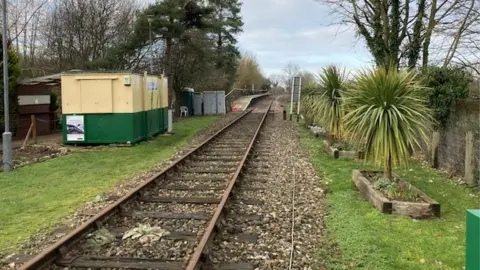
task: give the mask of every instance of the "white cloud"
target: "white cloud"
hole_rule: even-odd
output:
[[[325,6],[313,0],[243,0],[242,13],[244,24],[244,31],[239,37],[239,45],[241,49],[255,53],[260,64],[265,72],[269,74],[278,72],[290,62],[297,64],[303,69],[315,71],[326,65],[331,63],[343,65],[348,69],[358,68],[369,64],[371,58],[362,41],[355,38],[355,29],[343,26],[328,26],[333,19],[328,10]]]

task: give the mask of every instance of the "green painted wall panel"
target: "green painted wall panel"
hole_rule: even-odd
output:
[[[480,209],[476,209],[474,210],[467,210],[466,227],[466,261],[465,270],[476,270],[480,269]]]
[[[162,108],[163,114],[163,129],[165,133],[168,129],[168,108],[166,107],[164,108]]]
[[[119,113],[97,114],[82,114],[84,118],[84,129],[85,127],[84,141],[67,141],[67,125],[63,124],[63,141],[67,144],[93,144],[116,143],[134,143],[164,132],[166,129],[166,114],[167,108],[159,108],[147,111],[132,113]],[[66,123],[66,119],[67,115],[63,115],[62,122]]]

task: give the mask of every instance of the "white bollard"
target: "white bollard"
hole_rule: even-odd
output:
[[[172,132],[173,128],[173,109],[168,109],[168,127],[167,132],[170,133]]]

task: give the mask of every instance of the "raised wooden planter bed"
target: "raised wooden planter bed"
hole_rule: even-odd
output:
[[[363,158],[363,152],[359,151],[348,151],[340,150],[332,146],[331,141],[325,140],[324,141],[324,149],[326,153],[337,159],[339,158],[342,159],[359,159]]]
[[[424,202],[408,202],[392,200],[387,199],[380,191],[374,189],[372,183],[363,175],[362,171],[354,170],[352,174],[352,178],[360,192],[378,209],[383,213],[396,215],[407,216],[418,219],[423,218],[440,217],[440,204],[412,185],[411,184],[411,189],[418,194]]]

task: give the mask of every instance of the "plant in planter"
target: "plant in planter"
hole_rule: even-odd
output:
[[[343,118],[345,110],[342,98],[342,94],[347,90],[347,80],[345,71],[334,65],[330,65],[322,70],[319,74],[318,78],[319,84],[318,88],[314,91],[309,91],[306,102],[311,116],[325,128],[331,132],[331,136],[326,136],[324,143],[324,148],[327,153],[335,158],[341,158],[354,159],[359,157],[361,153],[354,148],[352,143],[344,140],[343,131]]]
[[[333,134],[333,140],[341,140],[343,137],[343,128],[342,119],[344,115],[344,109],[342,99],[342,94],[346,89],[345,85],[346,79],[346,75],[345,71],[334,65],[330,65],[322,70],[318,75],[320,90],[318,95],[312,96],[312,109],[316,121]]]
[[[392,165],[408,165],[411,151],[415,146],[420,147],[419,138],[425,141],[434,121],[432,115],[422,91],[424,87],[417,81],[415,71],[402,70],[379,68],[380,69],[362,72],[358,76],[356,82],[349,90],[344,93],[344,101],[349,110],[344,119],[344,128],[349,137],[353,137],[361,139],[366,159],[370,159],[377,163],[383,163],[384,167],[383,172],[371,171],[354,171],[353,176],[355,183],[362,193],[378,208],[383,212],[416,217],[439,216],[439,205],[419,190],[407,182],[401,180],[392,174]]]

